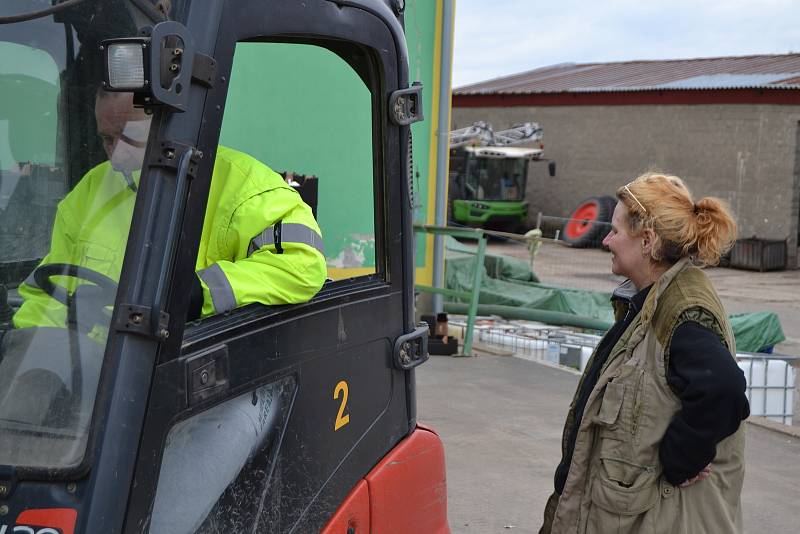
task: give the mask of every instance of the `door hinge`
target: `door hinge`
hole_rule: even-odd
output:
[[[190,145],[176,141],[170,140],[163,140],[151,151],[148,163],[150,167],[161,167],[177,172],[179,164],[184,153],[191,149],[193,153],[190,159],[187,174],[188,179],[195,178],[199,163],[203,157],[203,153]]]

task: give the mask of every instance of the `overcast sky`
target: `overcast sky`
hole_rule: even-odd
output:
[[[453,70],[453,88],[554,64],[617,61],[640,59],[668,59],[763,54],[777,54],[800,51],[800,0],[584,0],[456,0]]]

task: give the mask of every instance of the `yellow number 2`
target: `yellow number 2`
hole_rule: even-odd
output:
[[[350,422],[349,414],[344,414],[348,398],[348,385],[346,381],[342,380],[336,385],[333,397],[335,400],[339,398],[342,393],[342,399],[334,426],[334,430],[337,431]]]

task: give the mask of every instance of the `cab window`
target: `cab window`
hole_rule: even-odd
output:
[[[376,257],[376,222],[374,177],[372,97],[368,88],[354,70],[339,56],[325,48],[308,44],[241,42],[236,47],[219,144],[251,155],[284,177],[313,209],[322,234],[329,279],[338,280],[380,274],[382,261]]]
[[[47,252],[56,205],[65,194],[65,181],[55,171],[57,124],[57,108],[59,93],[58,68],[52,56],[43,50],[15,43],[0,42],[0,57],[4,57],[0,70],[0,143],[0,247],[3,251],[2,261],[10,272],[12,262],[29,260],[24,267],[30,268],[32,262],[42,258]],[[28,273],[11,276],[9,272],[0,282],[15,287]]]
[[[133,5],[120,3],[113,13],[97,9],[89,23],[85,11],[63,10],[60,17],[40,17],[0,26],[0,258],[0,464],[45,473],[48,477],[79,468],[84,461],[116,295],[141,168],[141,158],[127,157],[127,172],[111,161],[123,150],[101,144],[99,135],[107,125],[122,133],[141,111],[133,110],[131,94],[100,99],[100,67],[99,42],[106,36],[129,37],[137,34],[137,11]],[[23,13],[44,2],[2,2],[1,15]],[[138,141],[146,145],[150,133],[144,128]],[[123,98],[128,106],[117,106]]]

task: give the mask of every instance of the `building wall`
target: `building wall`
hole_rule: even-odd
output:
[[[798,223],[800,207],[798,151],[800,106],[762,105],[690,105],[487,107],[454,107],[452,115],[452,129],[464,127],[479,119],[490,122],[496,130],[530,120],[538,122],[544,129],[545,155],[557,161],[558,170],[555,178],[549,178],[545,164],[531,166],[528,194],[532,222],[540,211],[546,215],[567,216],[586,196],[613,195],[616,188],[649,169],[662,170],[683,177],[697,198],[713,194],[729,202],[739,223],[740,236],[789,240],[790,265],[797,265]]]

